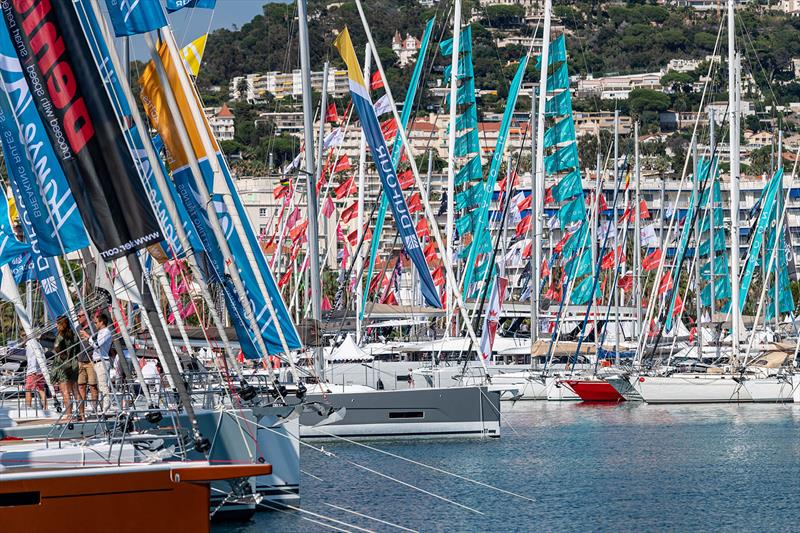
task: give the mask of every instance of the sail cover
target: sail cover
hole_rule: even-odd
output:
[[[87,43],[72,2],[53,2],[46,0],[2,2],[3,22],[14,37],[15,52],[24,66],[25,74],[36,108],[46,126],[47,134],[63,169],[89,235],[106,261],[135,252],[162,239],[158,223],[142,184],[119,122]]]

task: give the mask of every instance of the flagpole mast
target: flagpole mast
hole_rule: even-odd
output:
[[[458,65],[460,54],[462,0],[455,0],[454,4],[452,53],[451,59],[450,94],[448,144],[448,152],[447,207],[445,232],[446,236],[446,259],[452,266],[453,262],[454,217],[455,203],[455,153],[456,131]],[[450,336],[452,330],[453,310],[454,306],[453,297],[453,288],[450,283],[446,281],[446,336]]]
[[[713,245],[715,241],[715,211],[717,207],[715,194],[716,174],[716,166],[714,156],[716,152],[715,139],[715,129],[716,127],[713,108],[709,108],[710,140],[710,146],[711,158],[709,164],[709,174],[711,181],[711,192],[710,196],[711,200],[712,212],[710,223],[710,241]],[[716,250],[710,250],[711,286],[710,311],[712,327],[716,308],[716,271],[715,266]],[[701,327],[698,322],[698,335]]]
[[[779,243],[785,243],[785,239],[782,224],[783,217],[779,215],[783,210],[784,189],[783,184],[783,176],[781,176],[781,183],[780,183],[777,196],[778,200],[778,207],[775,211],[776,233],[775,242],[775,246],[778,247]],[[779,286],[779,271],[778,267],[781,263],[779,261],[774,263],[774,292],[775,326],[775,333],[777,334],[780,323]],[[776,171],[782,170],[783,166],[782,155],[783,131],[779,129],[778,134],[777,158]]]
[[[364,231],[364,198],[366,182],[365,178],[366,166],[366,137],[363,126],[362,128],[359,148],[358,185],[358,209],[357,230],[358,242],[362,242]],[[363,274],[363,254],[361,251],[356,258],[356,266],[355,270],[358,277],[356,284],[356,345],[361,344],[362,328],[361,318],[363,311],[363,294],[364,290],[361,277]],[[364,78],[369,84],[371,67],[371,56],[369,45],[365,45],[364,72]]]
[[[306,156],[307,188],[308,216],[308,247],[310,259],[310,276],[312,312],[312,316],[319,327],[321,320],[321,286],[319,256],[318,229],[316,221],[318,220],[316,185],[314,177],[315,165],[313,151],[314,144],[312,100],[312,91],[310,71],[309,42],[307,19],[307,0],[298,0],[298,26],[299,38],[303,104],[305,152]],[[324,378],[324,364],[322,347],[317,347],[315,361],[317,373],[320,379]]]
[[[697,330],[697,342],[698,358],[702,360],[703,347],[700,326],[702,307],[700,291],[700,264],[699,257],[701,222],[702,216],[695,216],[694,227],[695,242],[694,259],[695,299],[696,315],[695,326]],[[692,141],[692,152],[694,168],[693,193],[695,200],[695,208],[698,215],[700,215],[701,204],[699,166],[697,138],[696,135]],[[712,240],[710,243],[710,253],[714,252],[714,244]],[[674,289],[679,291],[679,286]]]
[[[641,247],[641,177],[640,162],[639,139],[639,123],[637,119],[634,123],[634,147],[635,189],[634,253],[632,302],[636,310],[636,323],[634,329],[636,336],[640,335],[642,330],[641,325],[642,318],[641,314],[640,293]]]
[[[317,184],[321,183],[324,166],[324,147],[325,129],[328,99],[329,62],[325,61],[323,68],[323,76],[321,96],[319,111],[319,127],[316,163],[315,176],[315,192]],[[324,217],[319,219],[309,219],[309,226],[313,220],[318,220],[316,221],[318,236],[320,233],[320,227],[325,221]],[[326,251],[331,248],[331,243],[326,239]],[[314,205],[319,209],[319,197]],[[322,258],[328,254],[323,253]],[[323,231],[326,237],[328,233]],[[321,264],[320,269],[325,268]]]
[[[619,292],[616,287],[611,286],[611,298],[613,299],[615,311],[615,365],[620,365],[619,346],[620,329],[619,308]],[[619,147],[619,110],[615,108],[614,115],[614,166],[615,184],[618,184],[620,178]],[[617,206],[615,200],[614,204],[612,225],[613,224],[615,229],[614,233],[615,239],[613,254],[614,258],[615,270],[619,268],[619,257],[617,252],[619,249],[619,235],[616,227],[617,221]],[[627,199],[628,191],[626,187],[625,194],[625,202],[627,208]],[[615,185],[616,189],[618,192],[618,185]]]
[[[592,204],[592,244],[591,248],[593,271],[598,261],[598,231],[600,211],[599,208],[599,199],[602,192],[602,180],[601,176],[602,172],[601,145],[601,140],[598,129],[596,161],[596,180],[594,198]],[[592,316],[594,317],[593,324],[594,338],[596,353],[599,353],[600,341],[600,337],[598,329],[597,312]],[[610,225],[606,231],[610,231]]]
[[[739,281],[740,265],[739,232],[739,206],[740,196],[739,183],[740,177],[739,112],[737,93],[737,69],[738,63],[735,46],[735,0],[727,0],[728,13],[727,18],[728,42],[728,83],[730,118],[729,134],[730,138],[730,208],[731,228],[731,288],[732,326],[732,352],[734,361],[738,360],[739,352],[741,311],[740,306]]]
[[[540,67],[538,102],[536,106],[537,113],[536,138],[535,145],[536,155],[533,175],[535,179],[534,189],[532,222],[537,224],[534,236],[533,250],[534,258],[531,271],[531,275],[534,282],[534,290],[532,296],[532,330],[539,321],[540,299],[539,283],[542,254],[542,231],[540,227],[544,209],[545,175],[544,158],[545,108],[546,108],[547,82],[549,66],[549,51],[551,24],[552,0],[544,0],[544,14],[541,58]]]

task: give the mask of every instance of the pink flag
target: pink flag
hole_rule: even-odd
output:
[[[295,207],[291,214],[287,217],[286,225],[288,229],[292,229],[300,219],[301,215],[299,208]]]
[[[322,213],[326,218],[330,218],[330,217],[333,213],[335,208],[333,202],[330,197],[327,197],[322,209]]]

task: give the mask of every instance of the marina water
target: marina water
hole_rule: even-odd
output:
[[[648,405],[636,402],[611,405],[545,402],[503,404],[503,435],[500,439],[444,441],[372,441],[367,445],[532,499],[528,500],[419,466],[358,445],[339,441],[313,444],[326,453],[302,445],[302,510],[311,512],[260,512],[249,524],[217,525],[214,531],[225,532],[350,530],[402,531],[391,523],[418,531],[576,531],[599,530],[628,531],[797,531],[800,512],[800,405]],[[386,478],[396,479],[465,506],[468,510]],[[354,464],[380,472],[384,478]]]

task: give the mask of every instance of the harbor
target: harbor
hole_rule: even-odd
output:
[[[798,273],[800,108],[800,46],[791,40],[769,46],[768,35],[799,34],[792,2],[772,7],[730,0],[711,9],[703,4],[554,5],[553,1],[283,1],[234,13],[234,0],[76,0],[4,2],[0,34],[0,527],[15,531],[166,531],[364,531],[793,530],[800,416],[800,277]],[[120,510],[163,507],[164,519]]]

